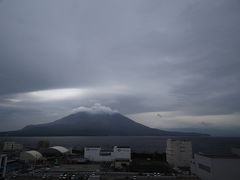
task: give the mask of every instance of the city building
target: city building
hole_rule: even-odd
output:
[[[191,173],[196,175],[197,176],[202,180],[228,180],[226,179],[233,180],[239,180],[240,176],[240,157],[236,155],[233,154],[229,155],[212,155],[200,153],[198,154],[194,154],[194,158],[191,162]]]
[[[29,150],[31,151],[25,151],[20,153],[20,160],[27,162],[35,162],[41,159],[42,159],[43,156],[42,155],[40,152],[33,150]]]
[[[14,142],[4,142],[3,147],[3,151],[18,151],[23,149],[23,145],[22,144],[18,144]]]
[[[175,167],[190,167],[190,163],[192,158],[192,144],[190,140],[173,139],[169,139],[167,140],[166,155],[166,159],[169,164]]]
[[[101,162],[110,161],[114,161],[117,159],[126,160],[130,161],[131,159],[131,149],[128,147],[120,147],[114,146],[113,149],[107,150],[102,149],[99,147],[88,147],[84,148],[84,158],[88,159],[90,161]]]

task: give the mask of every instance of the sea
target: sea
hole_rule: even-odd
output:
[[[110,148],[113,146],[129,146],[133,152],[142,153],[152,153],[156,152],[161,153],[165,152],[167,139],[188,139],[192,141],[193,152],[195,153],[200,152],[212,154],[227,154],[231,153],[231,149],[235,147],[240,148],[240,137],[184,137],[162,136],[59,136],[55,137],[0,137],[0,142],[11,141],[22,144],[29,149],[33,149],[37,148],[38,142],[43,140],[48,142],[49,140],[50,146],[63,146],[69,148],[77,149],[81,149],[85,147],[94,146],[105,148]]]

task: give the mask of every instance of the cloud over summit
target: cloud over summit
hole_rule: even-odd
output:
[[[72,110],[73,113],[81,112],[85,112],[93,114],[111,114],[118,113],[118,111],[116,110],[114,110],[109,107],[102,105],[98,103],[95,103],[93,106],[89,107],[87,107],[81,106]]]

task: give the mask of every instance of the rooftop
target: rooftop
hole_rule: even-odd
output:
[[[54,149],[64,154],[65,152],[66,154],[69,150],[66,148],[62,146],[55,146],[48,148],[50,149]]]
[[[118,148],[131,148],[128,146],[115,146]]]
[[[181,142],[182,141],[187,142],[191,142],[191,140],[189,139],[168,139],[168,141],[180,141]]]

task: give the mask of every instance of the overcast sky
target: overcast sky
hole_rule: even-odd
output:
[[[28,124],[35,124],[52,121],[70,113],[77,108],[89,108],[97,104],[106,108],[116,110],[139,122],[152,127],[163,129],[181,129],[185,131],[197,131],[210,133],[214,135],[240,136],[240,28],[240,0],[147,0],[143,1],[139,0],[89,0],[84,1],[38,0],[0,0],[0,131],[11,130],[21,128]]]

